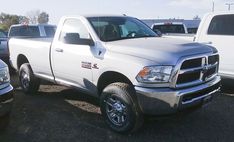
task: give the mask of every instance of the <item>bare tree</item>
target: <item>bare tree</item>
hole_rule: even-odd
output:
[[[49,21],[49,14],[43,11],[42,12],[39,10],[33,10],[26,13],[26,19],[24,20],[28,20],[28,23],[33,24],[39,24],[37,23],[41,24],[44,23],[42,24],[47,24]]]
[[[28,24],[29,23],[29,19],[25,16],[19,16],[19,23],[22,24]]]
[[[38,18],[40,14],[40,10],[33,10],[31,11],[30,11],[26,13],[26,17],[27,17],[30,24],[37,24],[38,22]]]

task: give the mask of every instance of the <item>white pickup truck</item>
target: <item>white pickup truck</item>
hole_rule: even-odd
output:
[[[155,32],[159,31],[163,34],[188,34],[187,27],[181,22],[167,22],[165,23],[156,23],[151,26],[151,29],[152,27],[153,31],[157,31]]]
[[[139,20],[135,18],[124,16],[75,16],[71,17],[64,17],[61,19],[56,32],[54,38],[23,39],[11,38],[9,41],[10,57],[13,67],[19,71],[19,77],[22,88],[28,95],[38,90],[40,83],[40,79],[45,79],[55,83],[73,87],[86,92],[99,98],[101,111],[109,127],[113,130],[120,133],[128,133],[137,130],[143,122],[143,114],[158,115],[164,115],[173,113],[194,107],[200,106],[210,101],[213,96],[220,89],[220,77],[217,75],[219,62],[219,56],[217,50],[213,47],[196,43],[188,43],[182,40],[165,38],[161,38],[147,26]]]
[[[233,11],[231,12],[219,12],[209,13],[205,15],[200,24],[196,37],[195,42],[197,42],[213,46],[219,51],[220,57],[220,68],[219,72],[221,76],[230,78],[234,78],[234,55],[233,57],[234,47],[233,43],[234,39],[234,13]]]

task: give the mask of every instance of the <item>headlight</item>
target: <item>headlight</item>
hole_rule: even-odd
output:
[[[0,69],[0,85],[7,83],[11,82],[10,81],[10,77],[8,67],[7,67]]]
[[[165,83],[169,82],[169,81],[173,67],[171,66],[151,66],[149,67],[144,67],[143,70],[141,70],[138,74],[136,78],[138,82],[145,83]]]

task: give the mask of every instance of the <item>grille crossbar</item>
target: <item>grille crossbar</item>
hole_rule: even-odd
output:
[[[182,62],[180,67],[177,73],[176,77],[176,81],[175,88],[179,88],[188,87],[192,85],[201,84],[204,82],[211,80],[211,79],[217,75],[218,71],[219,59],[219,55],[217,54],[214,55],[198,57],[195,57],[191,59],[187,59]]]

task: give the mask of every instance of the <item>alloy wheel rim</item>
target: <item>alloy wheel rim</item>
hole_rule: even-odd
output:
[[[27,89],[29,86],[30,79],[28,74],[24,71],[21,73],[21,83],[24,88]]]
[[[107,98],[106,102],[105,100],[106,107],[105,107],[107,115],[110,121],[114,124],[118,126],[123,126],[126,122],[128,117],[127,116],[127,108],[125,104],[119,99],[116,97],[112,96],[108,98]]]

